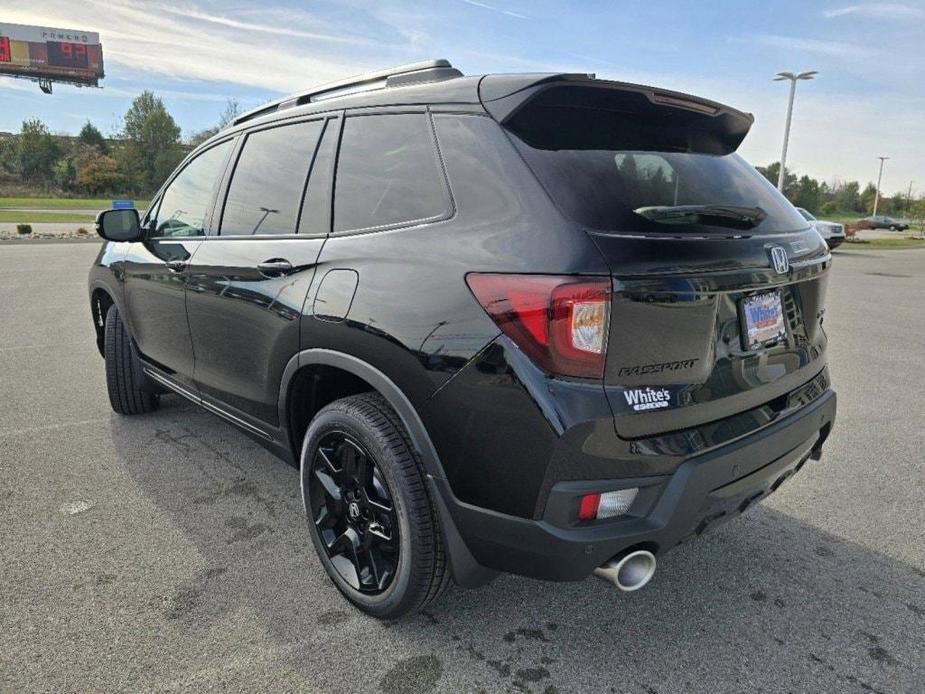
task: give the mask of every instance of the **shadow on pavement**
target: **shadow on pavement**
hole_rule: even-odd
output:
[[[621,594],[595,579],[573,584],[553,584],[506,576],[477,591],[453,590],[425,613],[400,622],[380,623],[363,616],[342,600],[315,559],[302,512],[296,472],[219,419],[167,397],[161,411],[145,419],[114,419],[111,433],[118,459],[140,491],[201,555],[201,567],[194,575],[176,575],[174,588],[150,603],[151,640],[197,641],[216,628],[239,628],[253,636],[232,659],[224,659],[220,674],[194,666],[175,672],[177,687],[246,682],[269,663],[288,672],[293,682],[315,690],[409,692],[430,691],[642,691],[922,691],[925,644],[925,572],[787,516],[763,504],[705,538],[663,556],[654,581],[640,593]]]

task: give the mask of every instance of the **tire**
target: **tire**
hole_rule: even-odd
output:
[[[894,232],[897,231],[897,227],[895,225],[891,225],[890,227],[889,225],[889,230]]]
[[[356,608],[378,619],[393,619],[422,610],[445,591],[451,578],[437,515],[429,495],[422,465],[398,416],[378,393],[366,393],[337,400],[323,408],[310,423],[301,449],[301,482],[304,507],[313,543],[321,562],[336,587]]]
[[[107,386],[111,407],[116,413],[124,415],[134,415],[148,413],[157,409],[159,402],[158,395],[143,382],[143,378],[131,340],[116,306],[112,305],[106,313],[104,330],[104,351]]]

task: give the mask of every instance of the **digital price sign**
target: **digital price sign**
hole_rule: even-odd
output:
[[[87,45],[80,43],[50,41],[46,43],[47,48],[48,62],[49,66],[58,67],[85,69],[89,67],[89,61]]]
[[[63,29],[41,26],[20,25],[0,22],[0,74],[31,79],[41,83],[62,82],[85,86],[99,86],[99,80],[104,76],[102,50],[98,33],[71,29]]]

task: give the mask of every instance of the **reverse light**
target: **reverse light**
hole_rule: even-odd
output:
[[[603,378],[610,303],[611,283],[609,278],[538,275],[510,275],[473,273],[466,276],[467,284],[482,306],[503,332],[538,365],[550,372],[567,376],[594,378]]]
[[[625,514],[630,508],[638,493],[638,488],[630,488],[609,492],[587,494],[580,499],[578,518],[583,521],[596,520],[614,517]]]

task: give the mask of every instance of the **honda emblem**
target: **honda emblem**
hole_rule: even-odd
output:
[[[778,246],[774,246],[770,248],[771,265],[778,274],[786,274],[789,270],[789,260],[785,248]]]

